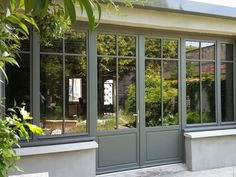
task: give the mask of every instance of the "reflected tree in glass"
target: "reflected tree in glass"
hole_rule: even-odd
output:
[[[186,98],[187,116],[187,123],[190,124],[197,123],[201,123],[200,96],[200,64],[199,62],[195,62],[187,61],[186,64]]]
[[[146,60],[145,63],[145,108],[146,122],[146,126],[148,127],[153,126],[157,126],[162,124],[162,123],[161,116],[162,118],[161,112],[162,108],[161,99],[162,101],[161,94],[161,80],[162,82],[161,75],[161,61],[155,60]]]
[[[44,131],[44,134],[61,134],[62,132],[63,107],[63,71],[62,56],[48,55],[41,55],[40,64],[40,96],[41,100],[40,102],[41,107],[40,111],[41,117],[41,121],[42,127]]]
[[[87,62],[86,57],[72,56],[66,56],[65,59],[65,91],[66,95],[65,100],[65,111],[66,115],[65,120],[66,118],[65,125],[65,133],[71,133],[86,132],[87,110]]]
[[[174,125],[178,125],[179,116],[178,115],[178,62],[176,61],[164,61],[163,64],[163,125],[165,126]]]

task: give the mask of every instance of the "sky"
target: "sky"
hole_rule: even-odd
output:
[[[192,1],[199,2],[211,4],[219,5],[223,6],[236,7],[236,0],[189,0]]]

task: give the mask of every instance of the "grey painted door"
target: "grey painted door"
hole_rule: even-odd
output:
[[[181,133],[179,117],[179,69],[179,41],[175,39],[172,40],[159,38],[148,38],[141,36],[130,36],[107,34],[97,34],[98,57],[97,61],[98,83],[98,108],[97,131],[97,141],[99,145],[97,153],[97,172],[101,173],[142,167],[146,166],[178,162],[181,160]],[[107,41],[114,44],[107,47]],[[106,52],[102,49],[106,47]]]
[[[142,98],[140,108],[141,113],[140,118],[141,121],[140,138],[141,145],[140,146],[141,157],[140,166],[149,166],[157,164],[162,164],[173,163],[181,161],[182,157],[181,129],[180,108],[181,106],[180,101],[180,54],[179,39],[173,39],[157,37],[140,37],[143,44],[142,49],[145,49],[140,53],[141,59],[140,70],[143,71],[140,85],[141,97]]]

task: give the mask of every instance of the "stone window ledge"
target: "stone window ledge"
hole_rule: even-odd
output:
[[[188,138],[194,139],[201,138],[219,137],[224,136],[229,136],[236,135],[236,129],[230,129],[226,130],[221,130],[209,131],[193,132],[184,133],[184,136]]]
[[[89,150],[98,148],[98,144],[94,141],[89,141],[91,142],[86,142],[72,143],[66,144],[50,145],[31,147],[19,148],[15,149],[18,156],[27,156],[45,154],[55,153],[66,152],[74,151]]]

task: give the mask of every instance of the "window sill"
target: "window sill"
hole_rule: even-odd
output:
[[[31,147],[19,148],[15,149],[18,156],[27,156],[44,154],[57,153],[65,152],[76,151],[87,150],[94,149],[98,148],[98,144],[94,141],[91,141],[89,142],[72,143],[66,144],[51,145],[43,146]]]
[[[194,139],[201,138],[219,137],[224,136],[229,136],[236,135],[236,130],[234,129],[229,129],[227,130],[220,130],[208,131],[194,132],[184,133],[184,136],[188,138]]]

